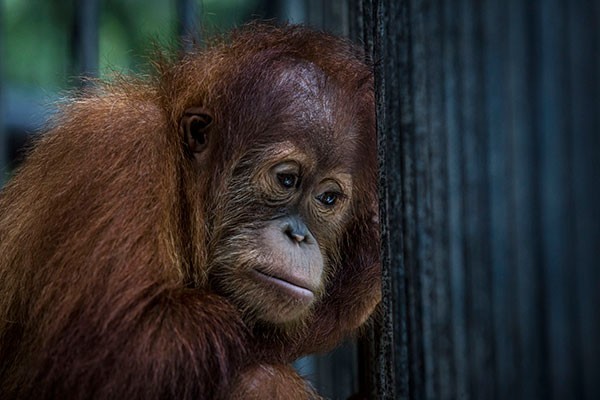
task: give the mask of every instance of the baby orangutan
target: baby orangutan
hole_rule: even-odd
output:
[[[157,72],[150,78],[101,84],[70,102],[56,118],[51,129],[38,140],[30,155],[0,196],[0,391],[3,399],[271,399],[319,398],[288,364],[301,355],[331,349],[366,321],[380,299],[379,242],[377,215],[375,118],[372,74],[359,51],[345,40],[297,26],[276,27],[252,23],[205,48],[190,52],[177,61],[157,60]]]

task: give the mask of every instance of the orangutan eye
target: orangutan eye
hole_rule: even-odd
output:
[[[298,181],[298,176],[294,174],[284,173],[277,173],[277,178],[279,182],[284,188],[289,189],[293,188],[297,185]]]
[[[317,196],[317,200],[321,202],[324,206],[330,207],[334,206],[340,196],[340,194],[335,192],[325,192]]]

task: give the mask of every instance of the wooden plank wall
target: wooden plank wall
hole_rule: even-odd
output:
[[[371,397],[386,399],[600,399],[600,7],[597,1],[539,0],[459,0],[452,2],[440,0],[365,0],[358,2],[363,39],[376,64],[381,167],[381,214],[383,238],[384,307],[387,311],[372,334]]]

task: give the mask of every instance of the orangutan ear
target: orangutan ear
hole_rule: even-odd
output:
[[[186,110],[180,121],[180,131],[187,146],[196,159],[197,159],[206,148],[209,140],[208,133],[213,120],[212,114],[202,107],[191,107]]]

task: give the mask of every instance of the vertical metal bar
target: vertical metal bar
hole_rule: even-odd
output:
[[[278,0],[259,0],[255,8],[254,18],[258,18],[267,20],[276,19],[280,18],[281,14],[282,7],[282,3]]]
[[[3,41],[4,37],[0,34],[0,109],[0,189],[7,179],[8,167],[8,143],[5,126],[5,111],[4,106],[5,102],[4,97],[4,77],[3,64],[6,59],[4,55],[4,50]],[[4,2],[0,2],[0,33],[4,32],[2,26],[4,10]]]
[[[71,49],[74,67],[74,73],[83,78],[85,83],[85,77],[97,77],[99,72],[99,0],[79,0],[74,3],[73,26],[71,40]]]
[[[320,26],[325,30],[341,35],[349,35],[348,16],[348,2],[340,0],[321,0],[320,11]]]
[[[307,19],[310,25],[315,27],[322,28],[323,26],[323,6],[322,0],[307,0]]]
[[[178,34],[181,39],[184,49],[185,50],[190,50],[194,44],[200,43],[202,39],[200,30],[201,28],[201,17],[203,8],[201,0],[176,0],[177,30]]]
[[[348,4],[348,14],[349,24],[348,37],[356,43],[363,40],[364,32],[363,9],[363,0],[351,0]],[[367,56],[369,57],[373,54],[369,54]]]
[[[542,68],[538,96],[540,111],[537,117],[540,121],[540,144],[541,156],[540,169],[541,219],[542,245],[545,269],[546,301],[545,313],[547,317],[548,356],[551,389],[555,398],[582,398],[582,379],[579,323],[577,317],[575,276],[578,268],[574,270],[575,251],[577,240],[575,226],[575,179],[582,179],[573,174],[573,168],[579,164],[579,155],[573,153],[573,138],[579,138],[584,132],[571,132],[570,127],[574,111],[572,105],[577,99],[564,100],[570,97],[572,81],[578,77],[569,76],[569,2],[557,0],[548,0],[540,10],[541,22],[539,26]]]
[[[508,123],[511,145],[505,162],[512,160],[512,173],[511,206],[513,210],[512,247],[511,251],[514,255],[513,269],[516,281],[505,296],[517,299],[510,312],[518,318],[513,338],[517,365],[500,366],[499,373],[503,369],[514,369],[517,375],[519,391],[513,398],[517,399],[550,398],[547,369],[546,318],[543,312],[545,298],[544,271],[542,261],[540,215],[540,153],[539,149],[540,137],[537,117],[539,105],[536,100],[540,82],[538,78],[541,68],[539,42],[539,3],[511,0],[509,4],[508,31],[507,35],[509,46],[507,80],[507,100],[510,105]],[[506,352],[499,342],[499,354]],[[499,374],[499,382],[503,384],[503,376]],[[501,320],[496,325],[503,324]]]
[[[307,15],[307,5],[305,0],[281,0],[280,11],[280,18],[285,21],[289,21],[291,23],[302,23],[306,21]]]

